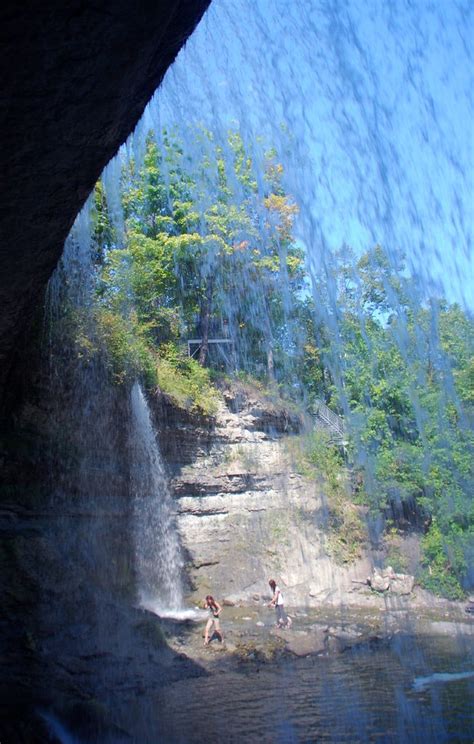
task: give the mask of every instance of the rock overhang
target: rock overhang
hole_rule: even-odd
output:
[[[147,103],[162,80],[166,71],[207,8],[211,0],[113,0],[72,0],[68,2],[32,0],[28,3],[6,0],[0,10],[0,67],[2,74],[0,177],[2,197],[0,227],[0,406],[4,401],[3,393],[7,382],[12,386],[12,370],[30,321],[41,302],[45,287],[61,255],[63,244],[72,224],[104,167],[135,127]]]

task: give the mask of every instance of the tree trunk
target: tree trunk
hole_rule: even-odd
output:
[[[268,376],[270,381],[275,381],[274,369],[274,365],[273,350],[272,346],[270,342],[267,348],[267,368]]]
[[[198,361],[201,366],[205,366],[208,353],[209,343],[209,332],[212,304],[213,282],[210,278],[208,282],[204,299],[201,308],[200,318],[201,332],[201,345],[200,345]]]
[[[266,345],[267,343],[267,370],[269,381],[272,382],[275,380],[274,367],[273,344],[273,339],[269,315],[267,310],[265,317]]]

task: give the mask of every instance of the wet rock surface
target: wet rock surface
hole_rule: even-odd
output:
[[[380,643],[398,632],[418,632],[414,608],[428,612],[424,632],[444,635],[471,632],[470,617],[463,609],[423,593],[418,587],[408,596],[374,592],[368,586],[352,585],[350,577],[369,574],[363,567],[337,569],[325,553],[324,534],[315,526],[322,515],[322,499],[316,488],[292,469],[283,436],[243,426],[240,415],[224,407],[215,422],[201,425],[202,439],[192,465],[182,464],[173,477],[180,530],[192,582],[187,604],[194,604],[210,590],[223,606],[224,644],[214,639],[207,649],[202,645],[206,615],[199,623],[169,621],[135,608],[133,569],[127,506],[127,433],[96,414],[103,428],[95,432],[91,457],[70,459],[77,466],[56,480],[73,494],[58,512],[58,502],[50,503],[44,484],[48,482],[44,456],[44,414],[32,407],[24,415],[24,430],[35,431],[35,448],[30,445],[28,459],[20,449],[6,458],[11,486],[2,511],[3,618],[1,622],[4,666],[0,738],[7,743],[48,741],[36,712],[40,708],[51,711],[75,730],[78,712],[85,718],[91,740],[120,742],[118,711],[127,711],[170,684],[227,669],[252,673],[261,665],[339,655],[365,644]],[[276,630],[267,581],[270,572],[280,580],[293,624],[292,630]],[[81,442],[76,422],[69,428],[67,398],[62,397],[56,427],[61,433],[61,444],[76,452]],[[98,411],[110,408],[116,421],[127,404],[127,390],[116,391],[117,399],[103,407],[102,390],[95,401]],[[117,468],[101,442],[106,439],[113,451],[122,453]],[[93,453],[100,450],[104,469],[97,469]],[[191,442],[192,421],[184,422],[187,440]],[[114,498],[103,500],[110,485]],[[11,498],[13,483],[16,500]]]
[[[312,655],[322,654],[329,650],[327,633],[321,628],[313,628],[310,632],[293,630],[292,635],[286,642],[285,649],[296,656],[301,657]]]
[[[391,641],[397,635],[412,636],[421,635],[434,637],[449,634],[470,638],[474,633],[474,622],[466,622],[459,607],[453,607],[443,621],[439,612],[413,613],[398,609],[386,609],[379,611],[343,608],[339,610],[326,608],[305,611],[292,607],[289,612],[293,622],[291,630],[283,630],[275,627],[274,611],[263,605],[258,607],[242,605],[224,608],[221,617],[221,627],[225,636],[222,644],[215,635],[207,647],[203,646],[204,628],[207,617],[203,612],[202,621],[190,623],[184,628],[174,624],[167,634],[167,642],[174,651],[180,652],[210,673],[222,669],[230,670],[242,666],[275,663],[286,658],[304,658],[310,656],[332,656],[342,654],[358,648],[368,648]]]

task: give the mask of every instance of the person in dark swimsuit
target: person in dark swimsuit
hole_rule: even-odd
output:
[[[221,643],[223,640],[223,635],[220,626],[219,616],[222,609],[220,605],[215,600],[211,595],[207,595],[205,601],[204,607],[209,610],[209,617],[206,624],[204,645],[209,645],[209,632],[214,624],[214,631]]]

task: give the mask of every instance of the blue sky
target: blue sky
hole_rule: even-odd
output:
[[[474,164],[472,39],[474,28],[474,3],[451,0],[293,0],[213,0],[209,11],[174,64],[147,111],[134,143],[149,126],[176,124],[185,131],[187,126],[199,121],[224,140],[229,125],[238,126],[257,163],[260,156],[260,136],[275,145],[285,168],[287,186],[301,208],[297,235],[307,249],[316,272],[330,260],[331,252],[346,242],[359,252],[379,241],[390,251],[403,250],[426,292],[439,291],[474,311],[474,260],[473,237],[474,209]]]

